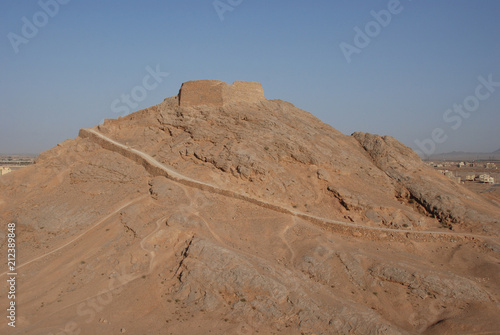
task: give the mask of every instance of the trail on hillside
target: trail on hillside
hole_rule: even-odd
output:
[[[96,140],[95,136],[109,144],[106,148],[121,154],[128,158],[147,165],[155,169],[160,169],[164,172],[163,175],[169,179],[187,186],[194,187],[206,191],[249,202],[256,205],[282,213],[289,214],[306,220],[313,223],[318,224],[326,228],[335,228],[330,225],[335,225],[342,229],[357,233],[363,231],[382,232],[402,235],[407,238],[411,235],[426,235],[449,240],[455,238],[476,239],[476,238],[492,240],[497,237],[474,234],[431,231],[417,231],[405,229],[395,229],[380,227],[372,227],[315,216],[276,205],[263,200],[257,199],[212,185],[186,176],[174,170],[158,161],[151,156],[139,150],[131,148],[116,141],[104,135],[93,129],[81,129],[80,136]],[[133,157],[129,157],[131,153]]]
[[[144,195],[129,201],[123,205],[117,208],[106,216],[94,224],[68,242],[48,252],[29,261],[19,265],[16,268],[18,269],[32,263],[44,258],[70,245],[78,240],[83,236],[100,225],[119,212],[130,205],[139,201],[146,198],[148,196]],[[0,276],[6,275],[9,272],[3,272]]]

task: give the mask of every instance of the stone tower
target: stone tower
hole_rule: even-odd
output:
[[[264,92],[261,84],[256,82],[235,81],[231,86],[223,81],[213,80],[199,80],[195,81],[190,81],[183,83],[179,92],[179,105],[184,107],[201,105],[218,106],[222,106],[237,102],[247,102],[251,103],[265,100]]]

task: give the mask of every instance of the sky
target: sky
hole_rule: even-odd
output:
[[[1,0],[0,5],[0,153],[40,153],[69,138],[75,138],[80,128],[92,127],[106,118],[114,118],[160,103],[164,98],[176,95],[182,83],[189,80],[216,79],[231,83],[237,80],[262,82],[266,98],[289,101],[346,134],[359,131],[392,136],[423,155],[454,151],[491,152],[500,148],[500,3],[496,0],[382,0],[363,1],[353,0],[189,0],[104,0]]]

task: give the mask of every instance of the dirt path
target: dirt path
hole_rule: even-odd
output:
[[[25,263],[18,265],[17,269],[21,268],[31,263],[35,262],[48,256],[70,245],[92,230],[94,229],[120,211],[134,203],[146,198],[147,196],[144,195],[129,201],[123,205],[122,205],[109,214],[81,233],[68,242],[60,246],[55,249],[48,252],[29,261]],[[7,274],[9,272],[5,272],[1,274],[0,273],[0,277]]]
[[[338,226],[329,228],[339,228],[339,232],[346,230],[357,233],[361,231],[382,232],[393,234],[407,235],[425,235],[448,239],[459,238],[497,239],[497,237],[465,233],[444,232],[436,231],[420,231],[363,226],[363,225],[330,219],[307,214],[273,204],[212,185],[183,175],[156,160],[151,156],[141,151],[129,147],[109,138],[93,129],[81,129],[80,136],[92,139],[100,144],[107,149],[113,151],[117,152],[137,162],[150,166],[149,171],[155,172],[159,175],[158,169],[163,170],[163,175],[172,180],[187,186],[194,187],[206,191],[249,202],[256,205],[282,213],[292,215],[323,226],[327,229],[330,224]]]
[[[154,263],[156,256],[156,254],[154,250],[154,244],[150,251],[145,245],[145,242],[149,242],[147,240],[161,229],[161,222],[165,221],[167,217],[165,216],[156,221],[156,226],[155,230],[142,239],[140,243],[140,246],[142,249],[150,254],[150,262],[148,274],[150,274],[151,273],[153,269],[155,264]]]
[[[292,217],[292,223],[286,226],[283,231],[281,231],[279,235],[283,243],[285,244],[291,255],[290,256],[290,263],[293,266],[296,255],[295,252],[290,244],[287,239],[286,234],[290,228],[291,228],[296,225],[296,217]]]

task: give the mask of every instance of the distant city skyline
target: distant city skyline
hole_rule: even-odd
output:
[[[37,154],[78,135],[78,130],[99,124],[104,118],[115,118],[159,103],[165,98],[176,95],[182,82],[200,79],[216,79],[231,83],[237,80],[257,81],[262,83],[267,98],[286,100],[307,111],[347,135],[357,131],[389,135],[425,155],[457,151],[490,153],[500,148],[500,41],[497,36],[500,31],[500,1],[474,1],[388,0],[371,2],[352,0],[310,2],[297,0],[268,2],[260,0],[171,2],[150,0],[98,1],[53,0],[21,1],[7,0],[0,3],[0,54],[2,77],[0,84],[0,154]]]

